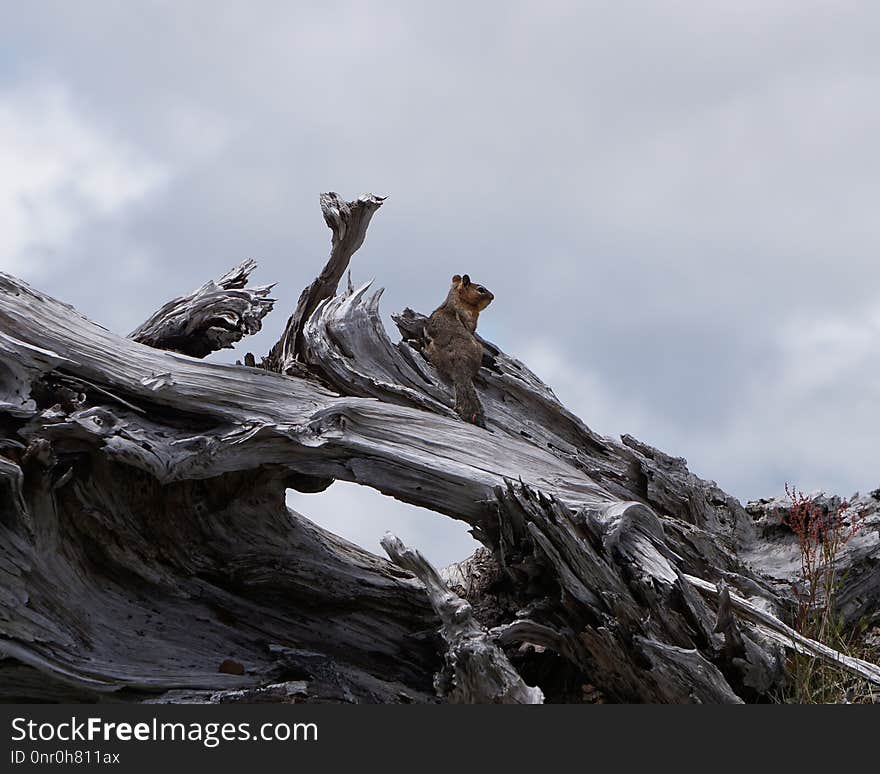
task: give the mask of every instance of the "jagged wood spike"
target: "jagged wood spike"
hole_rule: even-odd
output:
[[[394,563],[411,572],[421,581],[432,606],[442,622],[441,632],[446,645],[445,670],[434,680],[439,692],[452,703],[543,704],[543,695],[540,689],[528,686],[516,672],[505,655],[492,641],[491,635],[475,621],[470,604],[451,592],[436,570],[417,549],[407,547],[393,533],[386,533],[381,540],[383,548]]]
[[[253,259],[247,259],[215,281],[210,281],[189,295],[175,299],[165,304],[146,321],[129,334],[129,338],[155,348],[173,351],[200,358],[220,349],[231,347],[245,336],[254,334],[261,329],[263,318],[272,310],[275,300],[268,296],[274,285],[246,288],[250,275],[257,265]]]
[[[288,321],[281,337],[271,350],[267,358],[267,366],[270,370],[282,373],[292,372],[296,361],[305,359],[305,343],[303,330],[308,321],[321,302],[335,295],[340,280],[348,267],[352,256],[362,246],[371,218],[386,198],[364,193],[355,201],[347,202],[334,192],[320,194],[320,207],[325,220],[332,233],[330,256],[320,275],[302,291],[296,309]]]

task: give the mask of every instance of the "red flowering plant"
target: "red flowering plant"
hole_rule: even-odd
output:
[[[839,554],[849,541],[861,530],[864,523],[864,513],[851,507],[846,500],[837,505],[825,504],[787,484],[784,489],[791,505],[783,512],[782,521],[794,534],[799,545],[801,570],[799,581],[793,587],[797,604],[795,627],[801,634],[840,650],[847,650],[848,642],[836,610],[836,599],[841,580],[837,563]],[[793,664],[794,699],[801,702],[828,701],[839,682],[827,669],[810,658],[796,657]]]

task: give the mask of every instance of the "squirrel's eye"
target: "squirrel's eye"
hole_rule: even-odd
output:
[[[478,290],[481,294],[485,294],[486,293],[486,289],[484,287],[480,286],[479,288],[478,286]]]

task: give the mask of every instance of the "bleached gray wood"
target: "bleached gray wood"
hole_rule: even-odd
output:
[[[326,532],[285,508],[285,488],[319,491],[340,478],[466,522],[487,550],[446,574],[450,580],[471,579],[462,592],[481,627],[489,627],[514,669],[535,675],[548,700],[575,700],[580,683],[595,685],[610,701],[727,702],[768,698],[784,681],[780,640],[747,616],[724,625],[701,584],[725,583],[737,598],[781,621],[790,609],[793,537],[771,523],[770,511],[750,509],[688,470],[686,463],[629,436],[603,438],[572,414],[526,366],[487,341],[477,387],[488,418],[486,431],[458,420],[450,392],[421,354],[424,316],[408,311],[396,318],[405,340],[394,344],[380,323],[379,298],[368,286],[334,291],[380,200],[370,196],[349,204],[335,198],[321,200],[334,240],[326,275],[303,293],[301,317],[293,317],[269,360],[278,370],[211,363],[115,336],[68,307],[8,275],[0,275],[0,648],[0,698],[93,698],[109,692],[137,698],[257,700],[265,686],[307,683],[306,696],[290,700],[427,701],[446,647],[436,635],[441,621],[406,573]],[[880,593],[877,507],[870,506],[864,532],[846,547],[841,595],[847,623],[876,613]],[[193,330],[194,343],[176,347],[199,353],[211,324],[189,325],[184,312],[175,330]],[[217,672],[226,658],[245,666],[242,677]],[[181,305],[172,301],[156,329],[170,324]],[[547,648],[561,656],[547,667]]]
[[[837,606],[846,623],[880,621],[880,574],[877,561],[880,553],[880,489],[864,494],[856,493],[846,501],[851,516],[857,515],[860,529],[849,541],[836,560],[837,575],[842,580],[837,597]],[[797,542],[783,522],[791,503],[783,496],[748,503],[747,508],[754,521],[757,532],[756,539],[743,547],[742,555],[774,583],[790,586],[800,580],[800,550]],[[845,502],[842,497],[814,491],[811,495],[817,508],[835,511]]]
[[[799,653],[824,660],[850,672],[876,685],[880,685],[880,666],[835,650],[815,640],[804,636],[758,606],[735,594],[728,593],[731,606],[744,616],[748,620],[756,624],[763,633],[783,646]],[[688,576],[686,580],[711,597],[719,597],[723,594],[716,586],[699,578]]]
[[[355,201],[347,202],[334,192],[320,194],[320,206],[325,220],[332,233],[331,250],[329,259],[321,273],[314,282],[303,290],[295,311],[288,321],[283,334],[268,356],[266,366],[271,370],[281,373],[294,373],[296,361],[304,359],[306,346],[303,336],[303,329],[320,302],[333,296],[353,254],[361,247],[373,215],[386,198],[364,193]]]
[[[156,348],[174,351],[197,357],[203,357],[214,351],[231,347],[245,336],[253,334],[260,330],[263,318],[273,309],[274,301],[269,295],[273,285],[246,288],[249,276],[257,264],[253,259],[247,259],[218,279],[207,283],[189,295],[168,302],[129,335],[131,339]]]
[[[492,630],[505,642],[524,642],[550,647],[568,660],[572,668],[614,701],[717,702],[741,702],[729,680],[738,673],[734,663],[725,661],[720,639],[712,634],[712,612],[686,580],[681,570],[686,561],[668,549],[658,517],[645,505],[635,502],[611,504],[601,510],[583,509],[575,512],[556,499],[516,484],[496,493],[498,506],[497,550],[493,552],[501,567],[503,581],[495,581],[493,593],[510,599],[515,612],[514,622]]]
[[[394,534],[386,533],[380,543],[395,564],[413,573],[422,583],[433,608],[442,622],[441,632],[446,645],[445,666],[435,679],[435,687],[438,693],[451,703],[482,704],[543,704],[543,695],[540,689],[526,685],[504,654],[492,641],[488,632],[475,621],[470,604],[451,592],[437,571],[418,550],[407,547]]]

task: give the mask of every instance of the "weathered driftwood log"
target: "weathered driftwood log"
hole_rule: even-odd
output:
[[[738,601],[782,621],[791,613],[794,539],[775,527],[769,543],[764,515],[748,513],[734,498],[689,472],[685,463],[632,438],[609,439],[590,431],[527,367],[487,341],[478,387],[489,427],[484,430],[457,420],[450,392],[421,354],[423,317],[408,311],[397,319],[405,340],[393,344],[380,322],[377,294],[364,288],[332,295],[380,200],[364,196],[355,203],[322,204],[334,241],[327,270],[308,290],[268,360],[270,369],[208,363],[160,348],[199,352],[223,340],[206,337],[204,321],[189,327],[199,346],[157,337],[151,346],[118,337],[15,278],[0,275],[0,660],[0,698],[93,698],[105,692],[158,700],[432,701],[432,680],[447,649],[436,633],[442,624],[422,590],[402,570],[322,530],[284,507],[285,487],[317,492],[340,478],[467,522],[487,550],[447,574],[450,579],[477,578],[463,594],[524,679],[554,701],[578,700],[587,683],[613,701],[752,701],[775,696],[785,680],[781,639]],[[877,508],[857,540],[847,544],[842,592],[848,622],[876,614],[880,593]],[[718,615],[710,589],[726,583],[731,604]],[[181,305],[175,301],[155,318],[160,330]]]

